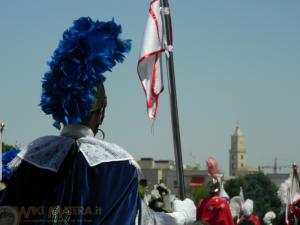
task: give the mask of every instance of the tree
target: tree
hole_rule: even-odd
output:
[[[193,202],[197,205],[199,203],[200,199],[208,197],[209,193],[208,195],[208,190],[206,186],[199,186],[201,187],[196,187],[192,188],[192,190],[189,197],[190,197],[195,201]]]
[[[281,203],[277,195],[277,188],[271,181],[269,177],[260,172],[261,173],[250,174],[243,176],[230,180],[225,184],[225,188],[230,197],[238,195],[242,186],[245,199],[249,198],[254,201],[254,212],[261,220],[266,212],[272,210],[278,215],[279,211],[280,211]]]
[[[15,149],[16,147],[11,145],[5,144],[3,141],[2,146],[2,152],[5,152],[12,149]]]

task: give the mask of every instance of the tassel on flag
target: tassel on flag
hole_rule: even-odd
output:
[[[150,119],[155,119],[156,117],[158,106],[158,99],[160,94],[163,90],[163,82],[160,62],[161,60],[161,53],[164,51],[163,46],[163,38],[162,19],[160,11],[160,0],[152,0],[150,4],[147,21],[144,33],[143,41],[140,53],[137,69],[140,80],[146,96],[147,106],[148,115]]]

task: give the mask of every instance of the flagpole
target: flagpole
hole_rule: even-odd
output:
[[[178,114],[177,101],[176,91],[175,76],[174,69],[173,52],[168,50],[167,48],[168,54],[166,58],[167,62],[167,69],[169,77],[169,87],[171,115],[172,124],[173,138],[174,150],[176,165],[176,169],[177,179],[179,183],[179,196],[182,201],[185,197],[185,191],[184,178],[182,158],[180,133],[179,124]],[[167,47],[172,45],[172,32],[171,19],[168,0],[161,0],[162,11],[163,25],[164,32],[166,36]]]

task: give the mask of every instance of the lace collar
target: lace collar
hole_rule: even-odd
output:
[[[16,168],[20,163],[23,160],[39,168],[50,170],[54,172],[58,171],[63,161],[74,143],[78,144],[78,149],[83,155],[87,162],[91,166],[96,166],[102,163],[121,161],[128,161],[138,169],[139,168],[133,157],[121,147],[115,144],[96,139],[91,129],[83,125],[71,125],[63,128],[60,136],[46,136],[38,138],[23,148],[23,149],[13,161],[10,165],[11,168]]]

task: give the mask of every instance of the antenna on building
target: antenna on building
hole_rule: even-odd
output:
[[[277,171],[281,172],[281,170],[286,169],[290,169],[290,164],[286,165],[282,165],[281,162],[278,166],[278,158],[275,158],[274,160],[274,164],[272,165],[260,165],[260,169],[264,171],[264,170],[273,169],[273,173],[276,174],[279,172]],[[279,158],[280,161],[289,161],[290,163],[290,160],[286,160]]]

